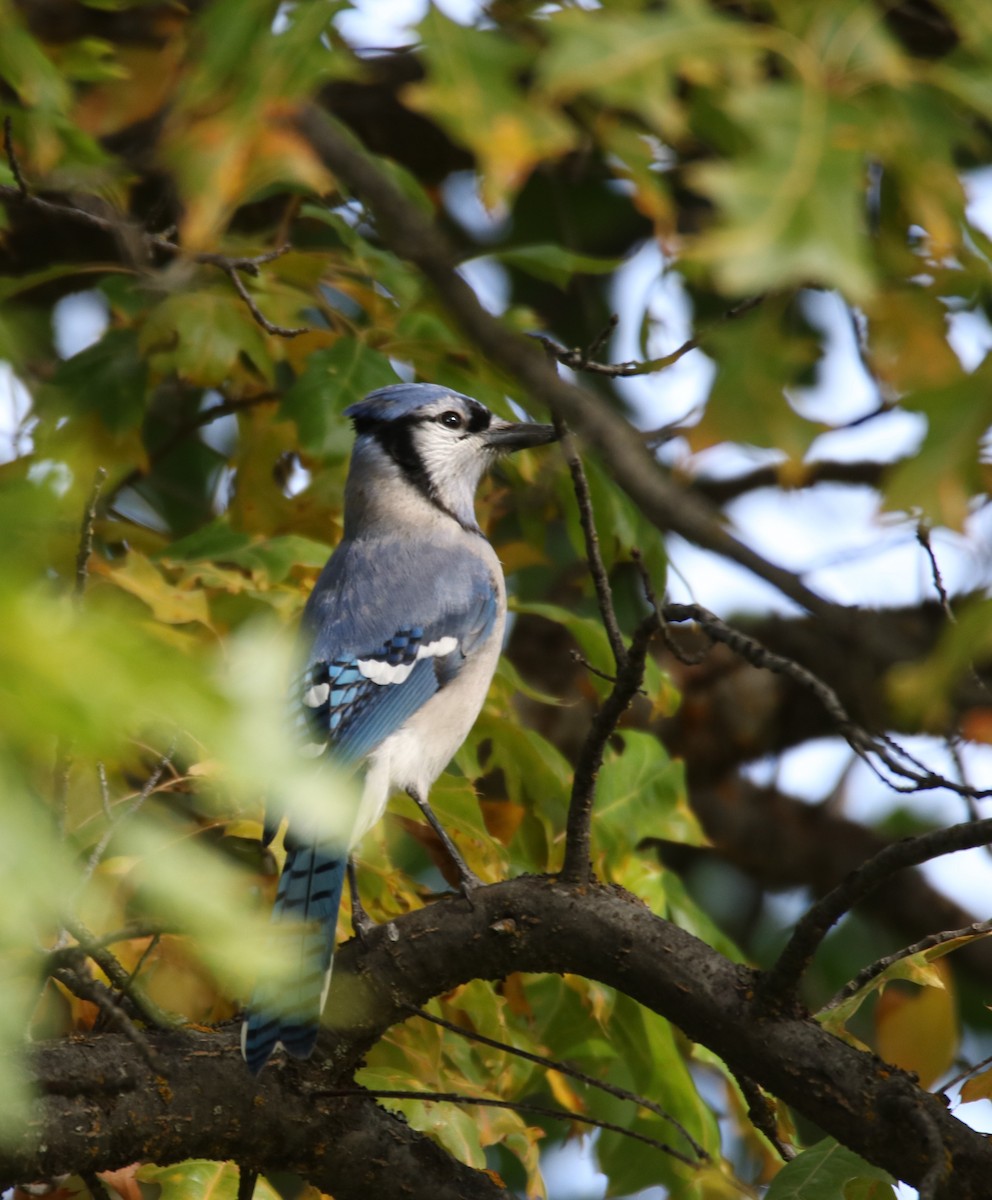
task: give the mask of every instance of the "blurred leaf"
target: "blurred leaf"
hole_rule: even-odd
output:
[[[427,72],[427,82],[409,85],[404,92],[404,102],[418,111],[429,113],[456,139],[476,153],[481,169],[481,191],[484,202],[491,205],[505,200],[518,189],[538,161],[562,154],[572,146],[574,133],[556,109],[522,90],[521,81],[532,60],[532,52],[521,43],[516,43],[491,30],[474,29],[451,20],[433,7],[419,26]]]
[[[342,337],[331,347],[311,355],[303,372],[284,396],[279,411],[280,419],[295,421],[301,446],[316,456],[338,460],[344,458],[352,445],[352,433],[342,414],[346,408],[377,388],[400,382],[397,374],[387,358],[358,339]]]
[[[66,360],[56,374],[54,383],[62,389],[75,410],[96,412],[109,430],[115,433],[125,432],[140,424],[143,416],[148,375],[147,364],[139,351],[138,338],[132,329],[111,329],[93,345]]]
[[[733,82],[747,77],[759,46],[746,26],[727,20],[702,5],[676,4],[668,12],[623,12],[604,8],[593,13],[566,10],[555,14],[549,24],[551,45],[540,61],[541,86],[560,102],[585,93],[600,98],[608,107],[635,112],[666,140],[675,140],[686,130],[686,110],[678,94],[683,80],[712,83],[727,73]]]
[[[890,988],[881,993],[875,1011],[875,1048],[882,1058],[918,1075],[922,1087],[929,1089],[954,1062],[960,1039],[956,1001],[949,972],[944,969],[944,987],[926,986],[909,990]]]
[[[210,620],[206,594],[202,591],[170,585],[161,573],[148,559],[136,552],[131,552],[123,564],[112,569],[98,560],[91,566],[94,573],[103,575],[117,586],[139,598],[150,607],[155,619],[166,624],[181,624],[194,621],[209,626]]]
[[[165,375],[175,371],[188,382],[204,387],[216,387],[228,380],[239,366],[242,357],[264,378],[271,381],[272,361],[263,332],[232,288],[228,292],[204,289],[167,297],[151,311],[140,332],[139,347],[157,374]]]
[[[984,486],[980,460],[982,440],[992,420],[992,358],[987,358],[973,374],[938,389],[918,391],[903,401],[907,409],[924,413],[928,424],[927,435],[921,447],[894,467],[884,486],[886,507],[926,515],[933,523],[961,530],[970,511],[971,497]]]
[[[854,1185],[863,1183],[880,1183],[883,1190],[873,1193],[861,1193],[862,1200],[883,1200],[887,1197],[894,1200],[893,1180],[886,1172],[868,1163],[830,1138],[825,1138],[810,1149],[804,1151],[784,1167],[776,1176],[766,1194],[766,1200],[837,1200],[841,1197],[854,1199],[858,1194],[848,1190]]]
[[[160,1190],[157,1200],[189,1200],[192,1196],[200,1200],[237,1200],[239,1176],[238,1168],[233,1163],[202,1160],[189,1160],[164,1167],[140,1166],[135,1175],[141,1184],[157,1185]],[[256,1180],[254,1195],[257,1200],[280,1200],[280,1195],[263,1176]]]
[[[494,255],[498,260],[563,289],[567,286],[576,274],[611,274],[619,264],[616,260],[599,258],[574,252],[553,244],[520,246],[502,250]]]
[[[821,83],[808,78],[801,83],[781,82],[736,90],[727,97],[726,110],[743,137],[746,149],[726,160],[700,163],[691,172],[692,183],[713,201],[721,214],[718,226],[699,237],[691,251],[692,259],[712,267],[718,286],[729,295],[747,295],[777,288],[810,284],[835,287],[857,303],[870,297],[876,284],[869,257],[862,198],[865,138],[860,128],[864,118],[859,106],[831,95]]]
[[[981,1100],[992,1100],[992,1067],[972,1076],[961,1086],[961,1103],[969,1103]]]

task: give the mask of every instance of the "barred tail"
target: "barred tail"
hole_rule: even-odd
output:
[[[318,1033],[320,1017],[330,980],[337,918],[346,870],[346,856],[322,848],[297,846],[290,848],[277,893],[272,919],[277,924],[280,943],[297,961],[294,978],[278,986],[262,981],[255,988],[242,1029],[242,1052],[249,1069],[257,1075],[280,1043],[291,1056],[304,1059],[312,1053]]]

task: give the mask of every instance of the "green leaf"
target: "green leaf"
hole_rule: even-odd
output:
[[[533,62],[536,48],[508,39],[498,30],[472,28],[451,20],[432,7],[419,27],[428,79],[405,88],[404,103],[429,114],[455,139],[472,150],[479,160],[483,199],[488,205],[505,200],[516,191],[539,160],[561,155],[572,146],[576,134],[557,109],[535,94],[525,92],[521,84]]]
[[[514,266],[538,279],[551,283],[563,291],[576,274],[610,274],[620,265],[620,260],[601,258],[575,252],[555,244],[536,244],[497,251],[491,256],[510,266]]]
[[[923,445],[913,454],[902,460],[888,476],[884,488],[886,506],[916,514],[922,512],[934,522],[960,530],[971,510],[971,498],[983,487],[982,440],[992,420],[992,356],[988,356],[972,374],[946,386],[917,392],[905,398],[904,407],[926,415],[928,427]]]
[[[94,411],[112,433],[124,433],[140,424],[145,410],[148,366],[140,352],[137,335],[130,329],[111,329],[96,343],[65,361],[57,371],[54,383],[64,391],[71,404],[79,411]]]
[[[670,1114],[713,1159],[720,1160],[720,1131],[712,1108],[700,1095],[680,1043],[680,1037],[667,1020],[619,993],[607,1023],[618,1069],[610,1073],[613,1080],[635,1092],[650,1097]],[[605,1131],[597,1141],[596,1154],[600,1166],[610,1179],[610,1195],[625,1195],[662,1182],[680,1196],[696,1170],[646,1146],[642,1154],[622,1135]],[[632,1118],[630,1105],[612,1097],[588,1096],[593,1114],[663,1142],[693,1158],[693,1148],[676,1127],[654,1114],[638,1112]]]
[[[539,60],[541,88],[560,103],[581,95],[594,96],[607,106],[639,114],[648,126],[667,139],[676,139],[686,131],[687,115],[679,92],[684,80],[704,79],[708,84],[725,75],[733,82],[745,79],[760,48],[748,26],[724,19],[700,4],[672,4],[671,11],[646,13],[615,11],[605,6],[597,12],[561,11],[548,22],[551,43]]]
[[[772,289],[809,285],[835,287],[857,303],[868,298],[876,286],[867,237],[864,200],[865,116],[857,104],[834,97],[822,84],[809,79],[797,84],[787,80],[739,89],[726,97],[725,109],[744,139],[744,148],[728,158],[697,164],[688,174],[693,184],[714,202],[721,215],[717,226],[700,237],[690,253],[693,260],[711,267],[718,287],[729,295],[748,295]]]
[[[175,372],[189,382],[202,387],[216,387],[226,383],[244,355],[264,378],[272,383],[273,365],[262,329],[253,319],[247,307],[234,291],[213,291],[204,289],[169,296],[152,310],[140,333],[140,348],[157,372],[164,374]]]
[[[853,1185],[882,1184],[881,1190],[872,1194],[872,1200],[894,1197],[892,1177],[885,1171],[866,1162],[857,1155],[830,1138],[826,1138],[810,1149],[804,1151],[781,1170],[770,1185],[765,1200],[852,1200],[859,1192],[849,1190]]]
[[[643,838],[654,838],[695,846],[707,845],[708,841],[688,803],[682,762],[672,761],[656,737],[646,732],[623,730],[619,736],[623,743],[622,752],[610,750],[598,776],[593,829],[593,842],[605,859],[606,867],[632,853]]]
[[[588,661],[599,670],[609,672],[613,665],[609,641],[601,622],[597,619],[581,616],[561,606],[548,603],[513,600],[511,604],[513,611],[539,616],[563,626],[572,634]]]
[[[318,351],[310,356],[303,372],[285,395],[279,410],[279,418],[295,421],[301,446],[310,453],[323,458],[341,460],[351,451],[352,431],[342,415],[345,409],[375,389],[399,382],[399,378],[387,357],[357,338],[342,337],[330,348]]]
[[[237,1200],[240,1173],[234,1163],[205,1160],[189,1160],[162,1167],[145,1165],[138,1168],[136,1178],[142,1183],[157,1185],[159,1189],[158,1200],[189,1200],[192,1196],[199,1200]],[[255,1183],[254,1200],[280,1200],[280,1194],[261,1176]]]
[[[295,567],[321,568],[328,559],[332,548],[326,544],[296,534],[280,535],[268,538],[254,537],[234,530],[223,520],[219,520],[171,544],[159,554],[158,559],[168,562],[204,560],[238,566],[264,574],[271,583],[281,583]]]

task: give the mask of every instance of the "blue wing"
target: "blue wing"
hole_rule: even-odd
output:
[[[309,600],[304,617],[304,630],[310,641],[309,661],[296,686],[296,700],[307,753],[330,753],[346,764],[360,762],[458,673],[468,656],[491,632],[497,616],[497,585],[482,559],[469,555],[460,571],[453,572],[450,553],[421,550],[415,562],[407,545],[379,540],[373,545],[346,540],[331,558]],[[249,1068],[257,1074],[278,1044],[296,1057],[307,1057],[314,1047],[331,967],[337,920],[347,861],[347,849],[296,843],[291,829],[285,835],[288,853],[273,912],[273,921],[285,926],[300,962],[292,985],[278,991],[260,984],[253,995],[243,1033],[243,1052]]]

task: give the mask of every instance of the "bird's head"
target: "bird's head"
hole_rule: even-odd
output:
[[[501,454],[554,441],[557,436],[554,426],[501,420],[474,398],[431,384],[398,384],[379,389],[344,412],[353,422],[357,436],[352,475],[369,473],[371,487],[400,479],[466,528],[477,529],[474,512],[474,495],[482,475]]]

